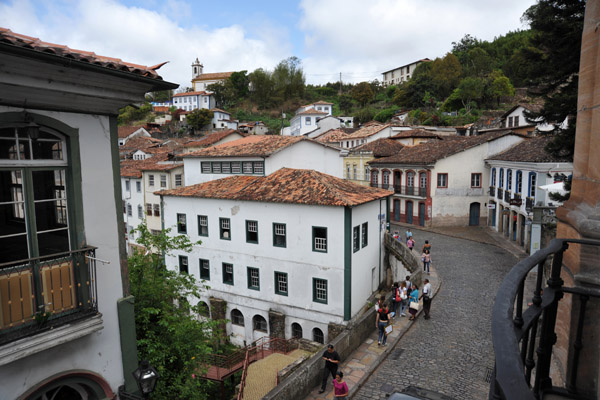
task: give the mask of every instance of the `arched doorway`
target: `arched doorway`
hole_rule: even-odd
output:
[[[67,373],[57,377],[51,378],[44,382],[40,383],[37,387],[22,395],[20,398],[30,400],[92,400],[110,398],[114,398],[115,394],[112,391],[108,383],[101,377],[91,373]]]
[[[480,204],[479,202],[475,202],[470,204],[469,219],[469,225],[472,226],[478,226],[479,224],[480,208]]]

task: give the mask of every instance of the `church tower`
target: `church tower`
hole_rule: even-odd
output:
[[[192,79],[196,78],[200,75],[203,74],[203,66],[198,59],[197,57],[196,59],[192,65]]]

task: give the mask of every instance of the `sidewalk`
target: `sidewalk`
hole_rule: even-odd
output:
[[[378,346],[378,330],[374,327],[373,332],[365,342],[360,346],[345,360],[340,365],[339,370],[343,371],[345,380],[349,388],[349,394],[348,398],[351,398],[379,366],[388,356],[396,357],[401,356],[395,348],[402,337],[408,330],[412,324],[429,323],[421,317],[422,311],[422,298],[420,301],[421,308],[417,314],[415,321],[409,321],[407,317],[402,317],[398,316],[393,319],[393,331],[388,337],[387,342],[387,346]],[[306,398],[307,400],[328,399],[333,399],[333,385],[329,379],[325,393],[319,395],[320,384],[314,388]],[[441,280],[432,266],[430,276],[425,275],[423,276],[429,278],[432,288],[434,301],[441,285]],[[435,319],[435,305],[431,315]],[[422,287],[419,292],[422,297]]]

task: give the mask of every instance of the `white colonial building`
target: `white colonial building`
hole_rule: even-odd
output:
[[[283,168],[267,176],[233,176],[183,188],[159,192],[165,212],[164,219],[165,226],[174,228],[172,234],[187,234],[192,241],[203,241],[190,252],[176,251],[166,257],[167,268],[190,274],[209,285],[202,298],[214,318],[228,318],[227,330],[234,344],[246,344],[263,336],[282,337],[303,337],[322,343],[328,342],[328,333],[330,325],[344,325],[364,307],[369,297],[385,277],[382,243],[389,191],[361,186],[316,171]]]
[[[539,240],[532,240],[533,207],[544,207],[560,205],[549,198],[548,192],[539,187],[558,182],[563,182],[572,175],[573,165],[568,159],[553,156],[545,151],[545,147],[552,138],[551,136],[543,136],[528,139],[505,151],[486,159],[486,166],[490,169],[489,192],[488,204],[489,210],[488,225],[505,235],[507,239],[515,242],[532,253],[539,249],[540,244]]]
[[[210,147],[194,152],[183,154],[185,182],[186,186],[234,175],[240,175],[259,176],[268,175],[284,167],[291,168],[302,168],[309,166],[318,171],[337,177],[342,177],[342,166],[340,160],[339,150],[335,148],[304,137],[298,137],[262,135],[255,135]]]
[[[119,109],[133,102],[143,101],[145,92],[175,89],[177,85],[165,82],[152,69],[45,42],[0,28],[0,193],[3,208],[0,227],[0,399],[34,399],[65,398],[76,400],[115,399],[121,387],[129,393],[138,392],[132,373],[138,366],[132,299],[128,293],[126,256],[122,212],[120,205],[119,158],[117,119]]]
[[[229,78],[233,72],[228,72],[206,73],[203,72],[203,64],[196,58],[192,65],[192,86],[194,91],[203,91],[207,90],[209,85],[222,82]]]
[[[432,60],[425,58],[412,63],[408,64],[383,72],[382,83],[384,86],[395,85],[409,80],[416,67],[420,64],[424,62],[429,62]]]
[[[282,135],[299,136],[307,134],[312,131],[319,129],[317,122],[324,117],[331,116],[333,112],[333,103],[319,101],[314,103],[302,106],[297,109],[294,117],[290,121],[290,127],[282,129]]]
[[[196,109],[210,109],[215,107],[215,102],[214,97],[211,92],[199,91],[190,92],[178,93],[173,96],[173,106],[179,109],[187,111],[192,111]]]

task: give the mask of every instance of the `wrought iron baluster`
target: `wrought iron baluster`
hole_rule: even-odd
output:
[[[586,306],[590,296],[584,295],[580,295],[580,302],[581,300],[577,329],[576,338],[574,344],[574,352],[572,362],[572,367],[569,372],[570,372],[567,378],[567,389],[569,393],[575,394],[577,391],[576,387],[577,375],[579,360],[580,352],[583,347],[582,340],[585,312]]]

